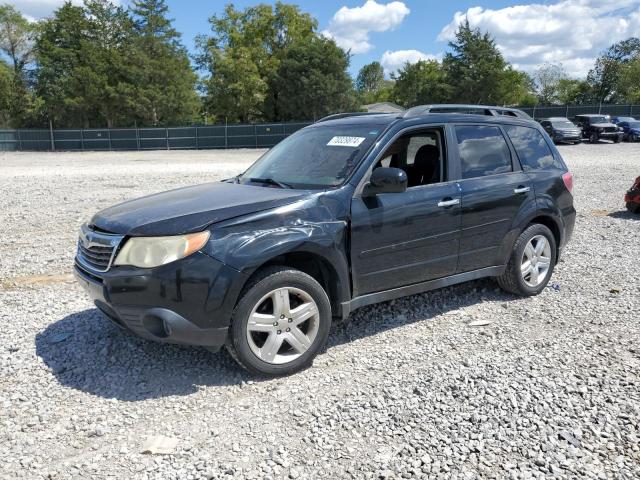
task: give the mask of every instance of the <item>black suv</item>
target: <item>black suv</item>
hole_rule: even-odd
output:
[[[601,139],[611,140],[616,143],[620,142],[623,137],[623,130],[609,121],[605,115],[595,114],[584,114],[575,116],[575,122],[582,132],[582,137],[589,140],[590,143],[596,143]]]
[[[554,144],[537,122],[508,116],[428,113],[421,115],[355,115],[322,121],[300,130],[263,155],[247,172],[226,181],[187,187],[126,202],[99,212],[81,230],[74,270],[100,310],[115,323],[143,337],[158,341],[205,346],[214,349],[224,345],[237,361],[250,371],[267,375],[289,374],[308,366],[325,345],[333,316],[346,318],[355,308],[483,277],[494,277],[505,291],[526,296],[542,292],[575,225],[571,176]]]
[[[570,143],[575,144],[581,142],[582,133],[579,128],[565,117],[551,117],[540,121],[541,125],[549,135],[553,139],[554,143]]]

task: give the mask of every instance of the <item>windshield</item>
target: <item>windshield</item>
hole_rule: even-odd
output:
[[[627,123],[630,128],[640,128],[640,121],[631,121]]]
[[[268,186],[278,186],[282,188],[305,188],[318,189],[335,187],[343,183],[383,130],[384,125],[342,125],[338,126],[318,125],[306,128],[297,132],[281,142],[265,154],[244,173],[239,178],[239,182],[261,184]]]
[[[590,122],[591,124],[606,123],[610,123],[608,119],[604,116],[593,116],[595,117],[590,117]]]
[[[557,128],[576,128],[574,124],[572,122],[568,121],[556,121],[552,122],[553,126]]]

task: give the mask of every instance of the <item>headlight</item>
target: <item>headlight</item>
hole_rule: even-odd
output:
[[[133,237],[128,239],[114,261],[114,265],[129,265],[141,268],[151,268],[166,264],[185,257],[199,250],[205,245],[208,240],[210,235],[208,231],[198,233],[178,236],[160,237]]]

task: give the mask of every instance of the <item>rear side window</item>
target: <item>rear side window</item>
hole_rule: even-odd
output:
[[[490,126],[466,125],[455,127],[461,163],[462,179],[472,178],[504,173],[512,171],[511,155],[506,141],[498,127]]]
[[[541,169],[546,170],[558,169],[562,170],[566,169],[559,161],[555,159],[547,143],[539,131],[533,128],[513,125],[505,125],[504,127],[515,148],[517,154],[521,162],[524,171],[539,170]]]

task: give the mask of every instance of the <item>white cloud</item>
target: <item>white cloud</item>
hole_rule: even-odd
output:
[[[540,4],[518,5],[496,10],[473,7],[464,12],[456,12],[451,22],[443,28],[437,39],[445,42],[453,39],[458,25],[468,17],[471,26],[490,32],[506,59],[520,69],[531,72],[543,63],[560,63],[571,76],[578,77],[585,76],[600,52],[614,43],[632,36],[640,36],[640,0],[565,0],[552,4]]]
[[[354,54],[367,53],[373,46],[369,41],[370,32],[382,32],[394,29],[401,24],[410,11],[402,1],[396,1],[386,4],[380,4],[373,0],[367,0],[363,6],[351,8],[344,6],[337,11],[331,20],[327,29],[321,33],[326,36],[335,40],[340,47]]]
[[[12,0],[8,2],[30,20],[38,20],[45,17],[50,16],[53,12],[64,4],[66,0]],[[82,0],[71,0],[74,5],[82,5]]]
[[[394,73],[408,63],[412,64],[422,60],[435,60],[439,57],[416,50],[398,50],[396,51],[386,51],[382,56],[380,62],[384,69],[387,76]]]

